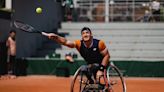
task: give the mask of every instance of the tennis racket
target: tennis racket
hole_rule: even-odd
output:
[[[14,27],[21,30],[25,32],[32,33],[40,33],[41,35],[48,36],[48,33],[39,31],[37,30],[33,27],[32,26],[25,23],[21,21],[14,21],[13,23]]]

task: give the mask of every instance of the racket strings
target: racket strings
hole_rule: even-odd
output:
[[[31,26],[30,25],[17,22],[14,22],[14,25],[17,26],[15,27],[24,31],[31,32],[36,32],[34,28]]]

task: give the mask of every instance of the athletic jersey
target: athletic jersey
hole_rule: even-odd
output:
[[[96,63],[101,64],[103,57],[101,53],[100,52],[106,48],[106,47],[103,41],[101,40],[93,39],[93,43],[92,43],[91,47],[87,48],[83,42],[82,40],[77,40],[75,41],[76,47],[76,48],[80,53],[81,55],[88,64],[91,64]]]

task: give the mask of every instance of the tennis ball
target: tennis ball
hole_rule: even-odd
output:
[[[42,9],[43,8],[40,7],[36,8],[36,13],[38,13],[38,14],[42,13]]]

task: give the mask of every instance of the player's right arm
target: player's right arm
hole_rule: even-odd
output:
[[[9,37],[6,42],[6,45],[8,48],[9,44]]]
[[[7,50],[7,62],[9,62],[10,49],[9,47],[10,43],[10,38],[8,38],[6,42]]]
[[[52,33],[48,33],[47,36],[48,38],[57,42],[63,45],[71,48],[75,48],[76,46],[75,42],[67,40],[67,39],[56,34]]]

